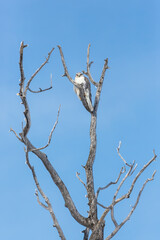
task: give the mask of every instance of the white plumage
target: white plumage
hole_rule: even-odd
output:
[[[89,112],[93,112],[92,100],[91,95],[91,89],[89,80],[81,73],[80,72],[76,74],[75,79],[75,83],[79,84],[81,88],[79,89],[75,86],[74,85],[74,90],[78,97],[82,102],[84,106]]]

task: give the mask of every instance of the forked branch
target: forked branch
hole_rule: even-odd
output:
[[[112,181],[105,186],[103,187],[99,187],[96,194],[96,197],[97,199],[100,192],[101,191],[106,189],[110,186],[118,183],[119,180],[122,174],[126,171],[125,168],[126,167],[122,167],[118,176],[118,177],[115,182],[112,182]]]
[[[126,222],[128,221],[135,210],[138,204],[142,193],[145,187],[148,182],[154,180],[154,177],[156,173],[156,172],[155,170],[151,178],[148,178],[144,183],[142,187],[139,192],[138,197],[137,195],[137,199],[134,205],[126,218],[118,225],[116,225],[116,228],[114,230],[105,240],[110,240],[114,235],[115,237],[115,235]]]
[[[39,72],[46,64],[46,62],[47,64],[49,60],[52,53],[54,49],[53,47],[49,53],[48,52],[48,57],[46,59],[42,64],[35,72],[28,81],[26,85],[26,87],[24,91],[24,95],[26,95],[26,93],[29,87],[31,82],[33,79]]]
[[[62,228],[61,228],[55,215],[51,204],[47,196],[46,196],[41,188],[39,183],[33,166],[32,167],[29,161],[28,150],[29,149],[25,149],[26,157],[26,163],[31,171],[32,173],[33,178],[37,188],[35,195],[36,195],[38,203],[44,208],[49,211],[52,218],[54,227],[56,227],[57,230],[61,239],[62,240],[66,240],[66,239],[62,230]],[[39,192],[45,201],[47,205],[43,204],[39,199],[39,197],[38,192]]]
[[[93,60],[91,63],[89,59],[90,55],[90,48],[91,44],[88,45],[87,54],[87,72],[83,71],[82,72],[86,75],[87,75],[89,79],[94,86],[98,87],[98,83],[94,81],[92,77],[90,72],[90,68],[93,63]]]
[[[146,169],[150,165],[155,161],[157,156],[153,150],[154,155],[150,161],[148,161],[147,165],[146,163],[143,167],[138,173],[134,179],[127,193],[117,199],[116,199],[119,192],[121,188],[124,183],[131,175],[134,169],[134,166],[135,162],[133,162],[133,164],[124,164],[128,166],[129,165],[129,169],[124,177],[121,181],[113,197],[112,203],[108,206],[104,206],[103,204],[96,203],[99,205],[104,208],[105,208],[105,210],[102,215],[95,228],[91,235],[90,240],[94,240],[94,239],[97,235],[98,230],[108,213],[111,211],[111,218],[115,226],[115,230],[104,240],[108,240],[112,238],[119,230],[129,219],[136,207],[139,202],[140,197],[142,192],[144,188],[148,182],[154,179],[154,176],[156,172],[155,170],[152,176],[152,177],[147,179],[140,190],[135,204],[132,209],[128,215],[121,224],[118,224],[114,216],[114,209],[115,205],[116,205],[123,200],[129,198],[138,179],[141,175]]]

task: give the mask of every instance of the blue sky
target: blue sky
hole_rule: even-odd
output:
[[[53,76],[53,90],[38,95],[28,94],[32,121],[32,125],[29,136],[32,141],[37,147],[46,144],[49,133],[55,120],[59,104],[61,104],[59,123],[53,137],[50,147],[45,151],[51,162],[66,184],[77,207],[82,214],[86,215],[87,207],[87,202],[85,198],[86,191],[75,176],[76,171],[81,172],[81,177],[85,180],[84,170],[81,166],[85,164],[88,155],[89,145],[89,126],[90,118],[89,114],[75,95],[71,83],[66,79],[61,77],[63,70],[57,46],[59,43],[62,47],[70,74],[73,78],[76,72],[85,70],[87,46],[91,42],[91,58],[94,62],[91,69],[95,81],[99,80],[104,60],[108,56],[110,69],[106,75],[98,112],[98,124],[97,129],[98,145],[96,159],[94,167],[96,189],[117,178],[118,172],[123,164],[117,155],[116,150],[120,139],[122,143],[121,152],[129,162],[136,160],[139,170],[153,155],[152,150],[155,149],[157,154],[160,155],[160,136],[159,132],[160,112],[159,104],[160,100],[159,62],[160,58],[160,49],[158,43],[160,39],[159,27],[160,21],[159,13],[160,5],[158,0],[147,1],[131,0],[111,0],[51,1],[31,0],[23,1],[18,0],[12,1],[0,1],[0,29],[1,33],[0,42],[1,53],[0,64],[1,81],[0,94],[0,105],[2,113],[0,119],[1,133],[0,144],[1,148],[0,175],[1,196],[0,201],[0,236],[2,240],[58,239],[58,235],[52,224],[49,213],[40,207],[36,201],[34,194],[35,186],[30,172],[25,163],[25,157],[22,144],[9,131],[10,127],[14,128],[19,134],[21,130],[21,123],[23,119],[23,107],[20,103],[20,99],[16,96],[20,76],[19,71],[19,47],[22,40],[30,46],[24,50],[24,69],[27,80],[44,60],[51,48],[56,47],[49,62],[32,83],[32,89],[44,88],[49,86],[51,72]],[[154,169],[158,169],[154,181],[147,185],[140,200],[139,204],[131,219],[119,232],[113,239],[125,240],[158,239],[160,234],[159,221],[160,210],[159,203],[160,193],[159,188],[160,172],[159,156],[156,162],[142,175],[137,184],[132,198],[117,208],[116,216],[119,222],[126,215],[145,179],[152,176]],[[36,170],[40,184],[51,201],[57,217],[63,229],[67,239],[81,240],[83,236],[81,232],[84,228],[76,223],[71,217],[58,190],[54,185],[38,159],[30,154],[30,159]],[[115,190],[115,187],[101,194],[100,199],[102,203],[107,204]],[[107,217],[106,235],[114,227]],[[95,93],[94,87],[92,93],[93,97]]]

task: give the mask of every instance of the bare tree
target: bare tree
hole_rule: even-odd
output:
[[[50,201],[43,191],[38,181],[34,167],[30,164],[29,153],[35,154],[42,162],[44,166],[49,173],[53,181],[60,191],[65,203],[65,207],[67,208],[74,219],[81,225],[85,227],[83,234],[83,240],[107,240],[111,239],[130,218],[136,208],[142,193],[147,183],[153,180],[156,171],[153,172],[152,176],[145,181],[140,189],[135,203],[126,217],[119,224],[116,219],[114,212],[117,204],[126,199],[130,198],[131,194],[138,179],[141,175],[156,158],[157,156],[153,150],[153,157],[137,174],[134,178],[128,190],[127,189],[125,194],[118,198],[117,196],[122,186],[128,178],[135,173],[137,166],[134,161],[132,164],[128,164],[126,160],[122,156],[120,152],[121,142],[118,145],[117,152],[124,165],[121,169],[117,178],[113,183],[112,181],[103,187],[99,187],[97,191],[95,191],[94,183],[93,166],[95,160],[97,144],[96,132],[97,118],[97,114],[100,97],[106,71],[108,68],[108,59],[105,59],[103,68],[99,82],[95,82],[91,76],[90,69],[92,63],[89,59],[90,53],[90,43],[87,52],[87,71],[82,71],[89,79],[91,83],[97,88],[94,101],[93,110],[91,113],[90,134],[90,148],[88,157],[84,167],[86,175],[86,183],[81,180],[78,171],[76,176],[85,187],[87,194],[89,209],[87,216],[82,216],[77,209],[69,192],[65,184],[52,165],[47,156],[42,150],[49,146],[52,138],[52,135],[57,125],[60,111],[60,106],[59,108],[56,121],[49,135],[47,144],[42,147],[36,148],[27,137],[31,124],[31,120],[29,106],[27,100],[27,92],[38,93],[52,89],[52,80],[50,87],[45,89],[38,88],[40,89],[37,91],[31,90],[30,85],[33,79],[49,60],[54,48],[48,53],[48,57],[25,84],[25,79],[23,67],[23,52],[25,47],[24,42],[21,42],[20,49],[20,59],[19,63],[20,71],[20,87],[18,95],[19,95],[24,106],[25,126],[22,125],[22,132],[18,135],[14,129],[10,129],[18,139],[21,142],[25,145],[24,149],[26,158],[26,163],[31,171],[37,189],[35,193],[38,203],[49,212],[53,220],[53,224],[58,232],[60,239],[64,240],[66,239],[62,229],[55,215]],[[111,203],[107,206],[99,202],[98,198],[100,192],[115,184],[119,184],[116,190]],[[82,93],[82,85],[76,83],[71,77],[68,72],[61,46],[58,46],[64,70],[64,74],[72,84],[78,88],[80,92],[82,101],[85,108],[85,97]],[[104,236],[105,219],[109,212],[115,228],[108,236]],[[98,207],[105,209],[99,219],[97,213]],[[40,201],[39,196],[40,194],[44,200],[44,203]],[[125,176],[121,178],[123,174]]]

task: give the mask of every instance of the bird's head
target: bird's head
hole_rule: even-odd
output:
[[[76,77],[81,77],[83,74],[81,72],[77,72],[79,73],[76,73]]]

